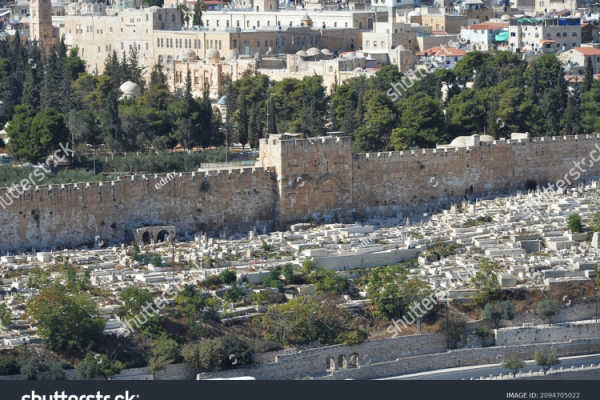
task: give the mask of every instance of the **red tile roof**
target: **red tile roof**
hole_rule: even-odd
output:
[[[440,57],[457,56],[465,56],[467,51],[452,47],[441,47],[437,46],[426,50],[416,53],[417,56],[436,56]]]
[[[505,22],[483,22],[485,23],[473,24],[467,27],[467,29],[474,30],[496,30],[506,28],[510,25],[509,24]]]
[[[585,56],[600,56],[600,49],[598,49],[591,47],[580,47],[573,49],[579,52]]]

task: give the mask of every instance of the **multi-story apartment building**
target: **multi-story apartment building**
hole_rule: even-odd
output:
[[[581,24],[579,18],[570,17],[566,18],[555,17],[539,18],[524,18],[510,19],[508,45],[510,50],[514,52],[553,53],[575,48],[581,46]]]

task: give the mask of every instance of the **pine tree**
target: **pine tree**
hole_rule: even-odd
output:
[[[259,119],[258,110],[255,103],[250,107],[249,118],[248,141],[250,148],[256,148],[257,146],[258,140],[260,136],[259,129]]]
[[[238,118],[237,141],[242,144],[243,148],[248,142],[249,130],[249,119],[246,101],[245,97],[241,95],[240,101],[240,105]]]
[[[40,49],[36,46],[31,46],[29,53],[29,57],[25,73],[25,79],[23,87],[23,91],[22,104],[29,104],[37,112],[40,107],[40,87],[43,81],[43,75],[44,67],[42,62]]]
[[[591,61],[588,57],[585,60],[585,76],[583,86],[583,91],[585,92],[591,89],[593,82],[593,66]]]
[[[205,9],[205,5],[203,0],[197,0],[194,6],[193,15],[193,19],[192,24],[195,26],[203,26],[202,17],[203,10]]]

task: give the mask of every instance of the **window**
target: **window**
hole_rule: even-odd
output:
[[[234,39],[233,42],[233,48],[237,48],[237,40]]]

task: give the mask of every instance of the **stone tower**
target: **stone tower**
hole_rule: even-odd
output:
[[[279,223],[285,225],[290,222],[310,219],[314,217],[333,217],[343,210],[352,209],[352,163],[351,138],[347,136],[338,137],[334,136],[305,138],[300,134],[272,134],[267,138],[260,139],[259,156],[259,165],[265,168],[270,167],[275,169],[277,176],[277,187],[279,198]]]
[[[47,54],[54,44],[58,43],[58,28],[55,28],[52,24],[52,15],[51,0],[30,0],[30,41],[36,41],[44,54]]]

